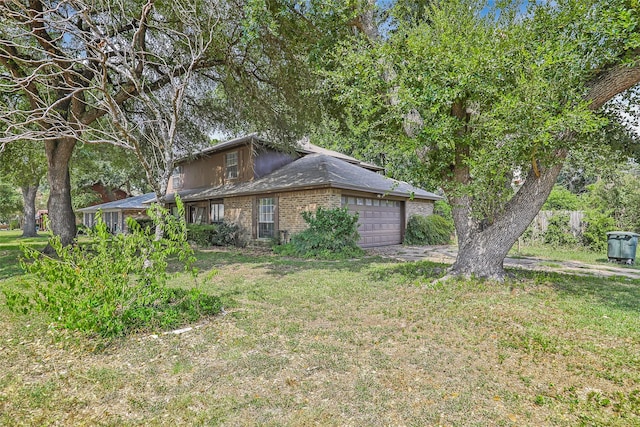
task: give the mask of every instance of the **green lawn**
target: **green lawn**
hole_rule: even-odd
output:
[[[590,251],[583,248],[564,248],[560,247],[556,248],[544,245],[522,246],[518,249],[518,245],[516,243],[509,253],[509,257],[530,257],[543,258],[552,261],[577,261],[589,264],[608,264],[607,251],[597,252]],[[640,269],[640,262],[636,262],[635,266],[626,266],[627,268]],[[637,254],[640,255],[640,249]]]
[[[0,372],[0,425],[154,425],[373,426],[600,425],[627,426],[640,425],[640,281],[521,272],[513,282],[502,284],[474,281],[433,282],[447,266],[427,262],[397,263],[378,258],[333,262],[286,260],[262,252],[202,251],[198,253],[199,287],[224,298],[226,314],[207,319],[182,334],[145,333],[121,340],[99,351],[92,340],[61,332],[38,316],[16,317],[0,306],[0,352],[3,356],[3,368]],[[16,273],[0,278],[0,286],[16,286]],[[175,286],[193,286],[184,275],[175,279]],[[0,257],[0,270],[7,262]]]
[[[38,237],[34,238],[20,238],[22,230],[11,230],[13,231],[0,230],[0,280],[20,274],[21,270],[19,265],[20,245],[21,244],[37,248],[44,248],[48,240],[48,234],[40,233]]]

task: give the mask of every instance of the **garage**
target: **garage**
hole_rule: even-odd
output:
[[[346,196],[342,198],[342,205],[347,206],[349,213],[359,213],[359,226],[358,231],[360,235],[359,246],[364,248],[369,247],[382,246],[398,244],[402,244],[403,222],[402,201],[387,200]]]

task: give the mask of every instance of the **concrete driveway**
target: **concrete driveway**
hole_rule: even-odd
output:
[[[529,257],[523,257],[513,258],[508,256],[505,260],[505,267],[514,268],[521,268],[529,270],[550,271],[562,273],[606,277],[620,276],[635,279],[640,279],[640,270],[635,269],[615,264],[589,264],[576,261],[558,261],[546,259]],[[457,246],[450,245],[430,246],[416,246],[395,245],[383,247],[372,248],[367,251],[372,254],[403,261],[417,261],[426,260],[448,264],[453,264],[457,255]]]

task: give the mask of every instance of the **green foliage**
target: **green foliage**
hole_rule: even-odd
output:
[[[0,222],[7,222],[19,215],[22,208],[22,203],[20,195],[13,186],[0,182]]]
[[[616,228],[615,222],[610,213],[603,213],[597,210],[592,209],[586,211],[583,220],[585,225],[582,235],[582,243],[588,248],[594,251],[601,252],[607,250],[607,237],[606,233],[610,231],[614,231]]]
[[[152,233],[153,233],[155,225],[153,220],[149,218],[138,218],[133,220],[144,230],[148,230]]]
[[[213,237],[216,233],[217,227],[216,225],[202,224],[187,224],[187,240],[194,243],[199,246],[203,247],[211,245]]]
[[[560,185],[555,185],[543,207],[544,210],[561,210],[574,211],[580,209],[580,200],[577,195],[571,192],[566,188]]]
[[[247,243],[242,240],[241,233],[242,235],[240,226],[234,223],[224,222],[216,225],[216,230],[212,237],[211,244],[215,246],[234,246],[241,247]]]
[[[192,321],[203,315],[213,314],[219,311],[220,303],[217,298],[202,294],[196,289],[186,291],[166,288],[168,278],[167,265],[169,257],[176,258],[185,265],[186,270],[196,273],[191,267],[194,260],[193,252],[186,241],[186,227],[183,221],[177,219],[164,209],[155,205],[148,211],[155,224],[160,224],[164,233],[164,239],[153,239],[133,220],[128,220],[129,234],[111,235],[98,214],[95,229],[89,232],[90,243],[62,246],[58,237],[53,237],[50,242],[56,253],[55,258],[23,245],[22,267],[29,275],[22,281],[23,289],[18,291],[4,290],[8,305],[14,312],[27,313],[34,310],[48,314],[57,326],[107,338],[121,336],[140,329],[171,328]],[[178,203],[179,209],[183,210],[182,204]]]
[[[241,236],[241,227],[234,223],[223,222],[219,224],[200,224],[202,225],[190,224],[187,225],[187,240],[201,246],[244,246]]]
[[[576,237],[572,234],[570,226],[570,219],[569,214],[557,213],[549,218],[547,228],[543,235],[544,243],[549,244],[555,247],[575,245],[578,241]]]
[[[303,211],[302,216],[308,225],[307,229],[292,236],[290,243],[275,248],[276,252],[288,256],[298,256],[310,258],[339,259],[360,256],[364,252],[358,246],[359,235],[357,229],[358,215],[351,215],[346,208],[327,209],[319,207],[315,213]]]
[[[618,171],[614,176],[607,180],[601,180],[587,187],[589,192],[584,196],[587,204],[590,208],[598,211],[603,214],[609,214],[614,219],[616,228],[626,231],[640,232],[640,193],[639,176],[637,170]]]
[[[402,18],[388,37],[378,43],[360,39],[347,41],[334,54],[343,66],[329,75],[335,99],[345,107],[351,131],[356,135],[366,135],[379,151],[395,145],[413,158],[452,195],[474,194],[474,213],[480,218],[489,217],[513,195],[511,184],[513,169],[529,170],[533,158],[546,164],[553,163],[557,148],[565,148],[566,141],[554,137],[558,134],[569,130],[583,136],[592,134],[606,123],[591,112],[583,100],[582,84],[592,76],[581,52],[598,46],[599,38],[576,40],[576,33],[568,27],[572,20],[594,22],[599,17],[585,14],[568,6],[550,8],[534,5],[530,14],[523,16],[514,5],[502,3],[499,10],[490,10],[483,1],[443,1],[430,3],[419,20]],[[472,180],[454,180],[451,167],[463,157]],[[406,114],[413,110],[420,115],[421,126],[412,125]],[[451,113],[454,103],[460,108],[460,116]],[[389,102],[386,94],[392,93],[397,102]]]
[[[448,220],[437,214],[427,216],[417,215],[413,215],[409,218],[405,235],[404,243],[410,245],[433,245],[446,244],[450,243],[454,228],[452,221]]]

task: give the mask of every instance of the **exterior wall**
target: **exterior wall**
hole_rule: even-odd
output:
[[[340,190],[327,188],[327,189],[308,190],[292,192],[282,193],[277,194],[278,202],[279,222],[278,226],[280,230],[286,230],[289,236],[308,228],[301,214],[304,211],[315,211],[318,207],[329,208],[339,208],[341,205],[341,194]]]
[[[242,240],[248,241],[252,239],[253,233],[253,218],[254,214],[253,203],[256,197],[250,196],[242,196],[240,197],[230,197],[223,200],[225,212],[224,213],[224,218],[225,222],[234,223],[241,227],[243,235]]]
[[[173,181],[171,178],[169,183],[167,193],[172,193],[178,190],[184,190],[203,187],[216,187],[228,183],[252,181],[254,177],[253,172],[253,160],[251,146],[247,146],[237,147],[211,155],[195,159],[181,164],[183,168],[183,186],[177,190],[173,186]],[[225,179],[225,154],[229,153],[238,151],[238,178],[229,180]]]
[[[432,215],[434,210],[434,202],[427,200],[407,200],[405,204],[405,227],[408,220],[410,216],[415,215],[420,215],[425,216]]]
[[[295,160],[294,156],[290,154],[284,153],[269,149],[258,147],[254,152],[254,175],[255,179],[260,178],[289,163]]]

